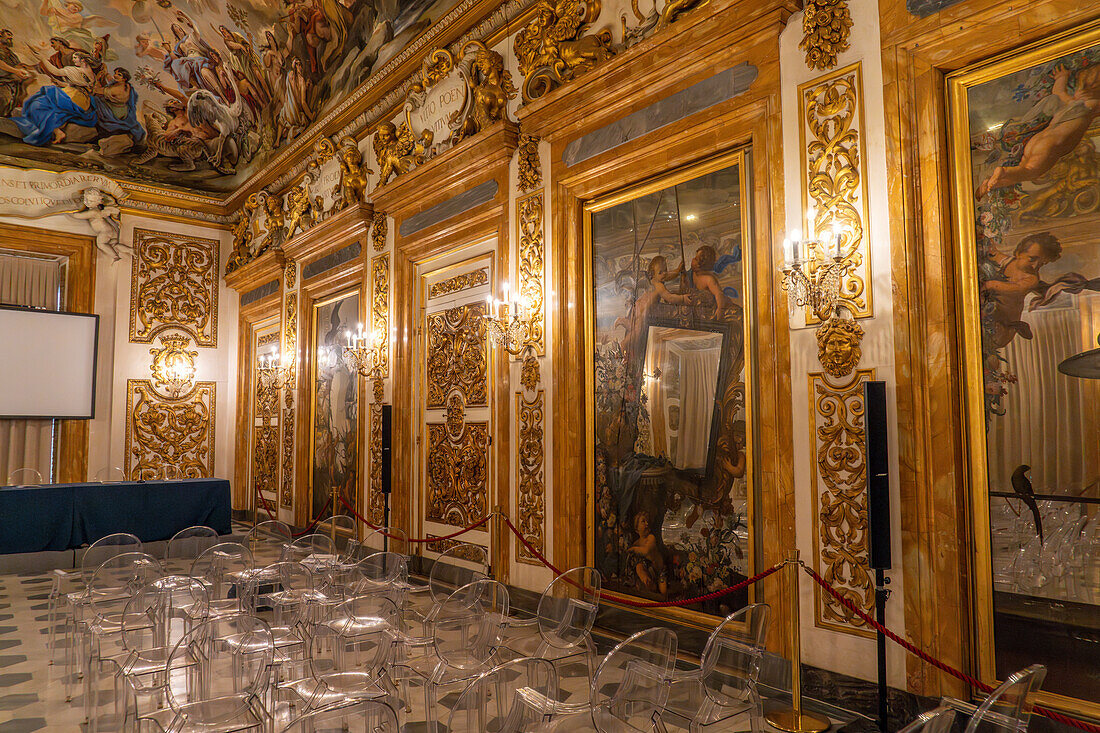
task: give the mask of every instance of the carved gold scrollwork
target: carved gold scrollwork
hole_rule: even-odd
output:
[[[809,380],[812,455],[811,476],[815,499],[815,564],[821,575],[857,607],[869,611],[874,603],[874,585],[869,567],[868,552],[866,462],[866,439],[864,419],[863,383],[874,379],[874,370],[858,370],[848,383],[838,386],[831,385],[821,373],[810,373]],[[816,589],[815,615],[818,626],[863,635],[871,634],[861,619],[830,596]]]
[[[535,392],[541,379],[539,361],[534,355],[527,353],[523,359],[520,374],[520,384],[529,392]]]
[[[487,406],[487,364],[485,331],[483,322],[484,304],[479,302],[460,306],[428,315],[427,323],[427,392],[426,407],[430,409],[444,408],[448,395],[456,391],[462,395],[464,404],[471,406]]]
[[[382,489],[382,406],[376,396],[376,400],[370,407],[369,456],[370,463],[369,480],[369,491],[367,499],[367,517],[373,524],[382,525],[385,521],[385,499]]]
[[[187,348],[190,344],[190,337],[180,334],[160,335],[161,347],[149,349],[153,358],[150,368],[153,378],[154,387],[159,389],[162,395],[168,398],[177,399],[185,395],[176,392],[190,392],[191,385],[189,383],[195,372],[195,362],[199,352]],[[172,383],[177,379],[182,379],[187,384]]]
[[[211,239],[134,229],[135,251],[132,267],[129,341],[136,343],[150,343],[158,332],[166,328],[178,328],[191,336],[199,346],[217,347],[217,297],[218,241]]]
[[[452,392],[448,399],[446,419],[444,423],[428,423],[427,479],[427,519],[457,526],[465,526],[484,515],[487,509],[488,453],[489,435],[487,422],[465,422],[463,402],[459,392]]]
[[[434,283],[429,287],[428,298],[432,299],[488,284],[488,267],[459,274],[450,278]]]
[[[295,289],[296,283],[297,268],[296,263],[292,260],[288,260],[285,265],[284,272],[284,289],[288,291]]]
[[[287,294],[285,302],[283,325],[282,365],[288,369],[287,380],[288,385],[294,385],[297,362],[297,340],[298,332],[297,325],[298,303],[297,293],[293,292]]]
[[[389,268],[390,258],[388,253],[374,257],[371,263],[371,310],[372,328],[375,334],[381,334],[382,342],[378,349],[376,366],[378,369],[377,374],[380,379],[389,376]]]
[[[280,502],[283,507],[289,508],[293,507],[294,449],[294,425],[295,421],[294,408],[294,399],[290,390],[285,390],[284,395],[283,417],[281,422],[282,436],[282,469]]]
[[[836,66],[839,54],[849,48],[849,38],[852,21],[847,0],[805,0],[803,7],[803,37],[798,46],[804,51],[807,65],[810,69],[827,70]]]
[[[523,101],[528,102],[540,98],[554,89],[590,70],[614,55],[611,32],[605,29],[593,34],[586,33],[600,15],[602,3],[598,0],[540,0],[535,4],[531,20],[516,34],[513,47],[523,78]]]
[[[544,390],[538,390],[533,399],[529,401],[520,393],[516,394],[519,439],[517,448],[518,496],[519,528],[525,539],[541,553],[545,551],[544,542],[545,524],[544,415]],[[540,564],[529,550],[521,543],[517,543],[517,561],[536,565]]]
[[[621,18],[623,32],[624,46],[628,48],[638,43],[658,31],[674,22],[682,15],[692,9],[706,5],[709,0],[668,0],[658,12],[656,5],[649,14],[643,14],[640,9],[638,0],[631,0],[631,9],[639,25],[632,27],[628,26],[625,14]]]
[[[150,480],[172,475],[187,479],[214,476],[216,386],[214,382],[198,382],[187,399],[178,400],[166,399],[157,394],[149,380],[128,380],[125,446],[125,473],[130,480]]]
[[[859,63],[838,71],[824,80],[816,80],[800,87],[802,129],[803,195],[807,210],[814,211],[814,221],[805,222],[807,231],[815,231],[824,242],[824,234],[835,229],[841,234],[840,250],[845,265],[841,274],[840,301],[856,318],[873,316],[872,292],[865,286],[870,280],[870,258],[865,233],[867,219],[865,185],[862,163],[863,159],[862,124],[863,114],[861,71]],[[807,314],[807,323],[817,322],[814,314]],[[815,261],[825,255],[815,247]]]
[[[542,178],[541,161],[539,153],[539,140],[532,135],[524,133],[520,135],[517,149],[518,157],[518,184],[522,192],[528,192],[542,185]]]
[[[524,301],[530,321],[526,340],[540,355],[545,350],[544,298],[544,285],[545,263],[543,224],[543,192],[540,191],[518,201],[519,259],[520,294]]]
[[[385,249],[386,245],[388,224],[387,221],[387,215],[383,212],[374,212],[372,220],[372,226],[370,236],[374,250],[381,251]]]

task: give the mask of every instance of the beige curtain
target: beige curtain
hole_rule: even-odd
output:
[[[61,263],[56,260],[44,259],[0,253],[0,304],[50,308],[55,310],[59,308],[59,290],[61,279]],[[53,470],[55,420],[9,420],[0,419],[0,484],[8,484],[10,474],[20,468],[30,468],[38,471],[44,481],[52,481]],[[18,479],[19,483],[31,482],[35,478],[24,473]],[[1,385],[6,389],[13,385]]]

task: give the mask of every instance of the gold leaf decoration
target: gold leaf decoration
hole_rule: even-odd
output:
[[[520,375],[520,384],[529,392],[535,392],[541,379],[539,361],[533,354],[527,353],[524,358],[522,363]]]
[[[545,264],[543,222],[543,192],[539,191],[518,201],[519,257],[520,294],[523,299],[530,321],[527,337],[527,341],[540,355],[545,351],[545,329],[543,309],[544,305],[544,284]]]
[[[198,346],[217,347],[218,265],[218,244],[217,240],[139,229],[134,229],[135,252],[132,263],[129,341],[133,343],[150,343],[161,330],[171,328],[182,330],[193,338]]]
[[[286,508],[293,508],[294,451],[294,426],[295,422],[294,407],[294,399],[291,391],[287,389],[284,393],[284,404],[282,424],[282,452],[281,505]]]
[[[538,0],[533,7],[533,12],[529,21],[515,36],[513,47],[523,78],[523,99],[525,103],[539,98],[565,83],[591,70],[614,55],[611,32],[605,29],[593,34],[586,33],[600,15],[602,5],[600,0]]]
[[[169,475],[181,478],[200,478],[214,476],[216,384],[212,382],[198,382],[187,398],[178,400],[166,399],[157,394],[150,380],[127,380],[126,434],[125,439],[125,473],[129,480],[155,480]]]
[[[544,390],[539,390],[529,402],[520,393],[516,394],[518,421],[517,472],[519,529],[525,540],[541,553],[545,552],[544,540],[545,510],[544,431]],[[531,552],[521,543],[517,543],[517,561],[536,565],[540,564]]]
[[[483,517],[487,510],[487,491],[489,434],[487,422],[471,422],[462,425],[456,436],[446,423],[428,423],[427,480],[427,519],[461,527]]]
[[[866,439],[864,417],[863,383],[874,379],[874,370],[859,370],[848,383],[838,387],[830,385],[821,373],[810,373],[809,380],[812,455],[816,458],[811,463],[811,483],[814,488],[815,564],[820,574],[858,608],[870,612],[874,601],[874,588],[868,556],[866,461]],[[816,590],[815,617],[818,626],[861,635],[872,635],[863,620],[835,600],[832,596]]]
[[[520,135],[517,149],[518,155],[518,184],[522,192],[528,192],[542,185],[541,159],[539,153],[539,140],[535,136],[524,133]]]
[[[389,331],[389,266],[390,258],[388,253],[374,257],[371,263],[371,316],[373,333],[381,335],[382,343],[377,359],[378,375],[383,378],[389,376]]]
[[[865,286],[870,280],[870,256],[864,230],[867,219],[865,185],[862,167],[863,153],[862,128],[863,112],[861,70],[858,63],[836,72],[823,80],[816,80],[799,88],[802,121],[803,194],[805,209],[814,211],[814,220],[804,222],[807,232],[813,231],[823,240],[827,233],[835,230],[841,234],[840,251],[845,266],[841,274],[840,303],[857,318],[873,316],[872,292]],[[813,246],[814,263],[825,256],[820,246]],[[807,314],[807,323],[817,323],[815,314]]]
[[[369,460],[370,460],[369,489],[367,500],[367,517],[373,524],[380,525],[385,524],[385,497],[382,490],[382,405],[376,392],[374,403],[370,405]]]
[[[153,378],[154,387],[159,388],[164,396],[172,398],[177,398],[184,395],[170,394],[170,376],[183,372],[195,375],[195,362],[198,355],[197,351],[186,349],[190,344],[190,337],[182,334],[160,335],[161,347],[149,349],[153,358],[150,368]]]
[[[429,288],[428,298],[432,299],[488,284],[488,268],[481,268],[473,271],[466,272],[432,284]]]
[[[374,212],[372,219],[372,227],[370,237],[375,251],[381,251],[385,249],[386,245],[388,224],[387,223],[387,215],[383,212]]]
[[[852,21],[847,0],[805,0],[803,7],[803,37],[798,47],[805,52],[806,62],[809,68],[820,70],[831,69],[837,65],[839,53],[849,49],[849,38]]]
[[[861,341],[865,332],[856,320],[834,317],[820,325],[816,333],[819,361],[828,375],[839,378],[851,374],[861,359]]]
[[[430,314],[427,320],[428,335],[427,362],[427,391],[426,408],[431,409],[445,408],[446,398],[455,391],[462,395],[464,404],[472,406],[487,406],[487,363],[485,330],[483,322],[484,304],[477,302]]]
[[[297,266],[293,260],[288,259],[285,265],[284,272],[284,286],[285,290],[293,290],[296,285]]]

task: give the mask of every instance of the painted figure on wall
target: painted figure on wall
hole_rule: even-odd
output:
[[[594,448],[595,562],[610,589],[664,601],[689,598],[732,585],[748,571],[747,444],[745,426],[743,271],[741,253],[741,187],[738,164],[591,214],[594,311]],[[746,601],[737,594],[692,608],[723,615]]]
[[[131,3],[114,0],[46,0],[10,15],[0,33],[0,154],[31,167],[58,167],[104,171],[125,178],[217,193],[232,191],[281,147],[300,135],[317,118],[456,4],[457,0],[283,0],[279,3],[249,0],[214,3],[204,0],[169,0]]]
[[[314,307],[314,319],[316,360],[312,412],[312,478],[311,517],[345,513],[341,499],[356,507],[359,456],[357,375],[348,368],[342,356],[346,334],[356,329],[359,315],[359,298],[356,292]],[[335,513],[330,505],[334,495],[337,506]]]

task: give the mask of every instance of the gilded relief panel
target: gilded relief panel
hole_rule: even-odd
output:
[[[379,351],[376,365],[379,370],[378,375],[381,379],[389,376],[389,272],[390,255],[387,253],[374,257],[371,263],[371,315],[373,332],[378,340]]]
[[[378,400],[370,405],[369,451],[370,468],[366,518],[376,525],[383,525],[385,521],[385,498],[382,485],[382,404]]]
[[[426,408],[431,409],[444,408],[447,397],[456,390],[462,395],[464,404],[471,407],[483,407],[487,405],[487,363],[485,329],[482,320],[484,304],[480,302],[459,306],[431,314],[427,318],[428,337],[427,342],[427,393]]]
[[[543,223],[544,203],[543,192],[540,191],[518,201],[519,253],[519,268],[520,294],[527,311],[531,315],[527,342],[540,354],[544,353],[545,345],[545,327],[543,314],[545,265]]]
[[[218,240],[138,229],[134,229],[135,246],[132,267],[129,341],[136,343],[149,343],[164,328],[177,328],[189,334],[199,346],[217,347],[218,265]]]
[[[156,392],[150,380],[127,380],[127,419],[125,439],[125,474],[131,480],[153,480],[165,477],[193,478],[214,476],[216,383],[212,382],[197,382],[193,390],[182,399],[166,399]]]
[[[457,275],[434,283],[429,287],[428,298],[432,299],[485,285],[489,282],[488,268],[484,267]]]
[[[856,318],[873,317],[872,293],[868,286],[870,279],[869,246],[865,235],[868,220],[865,188],[863,126],[863,97],[861,67],[858,63],[799,87],[801,131],[802,188],[805,234],[808,239],[819,238],[823,244],[829,237],[839,235],[844,268],[841,277],[841,302]],[[813,254],[818,258],[826,256],[819,245],[812,245]],[[807,323],[817,323],[816,316],[807,310]]]
[[[821,373],[809,373],[811,469],[811,481],[815,494],[813,522],[815,529],[814,561],[817,571],[847,599],[864,611],[871,612],[874,602],[874,585],[868,555],[865,409],[863,395],[863,383],[874,379],[874,369],[856,370],[849,382],[835,386]],[[873,635],[862,619],[815,586],[815,624],[820,627],[867,636]]]
[[[518,432],[517,467],[518,476],[517,487],[518,527],[525,540],[541,553],[545,553],[545,449],[544,422],[545,393],[540,389],[529,402],[521,393],[515,394],[519,426]],[[517,561],[534,565],[542,565],[522,543],[517,543]]]
[[[487,422],[464,422],[460,419],[456,422],[449,420],[444,423],[428,423],[427,470],[427,519],[461,527],[484,516],[488,510],[488,461],[489,431]]]

